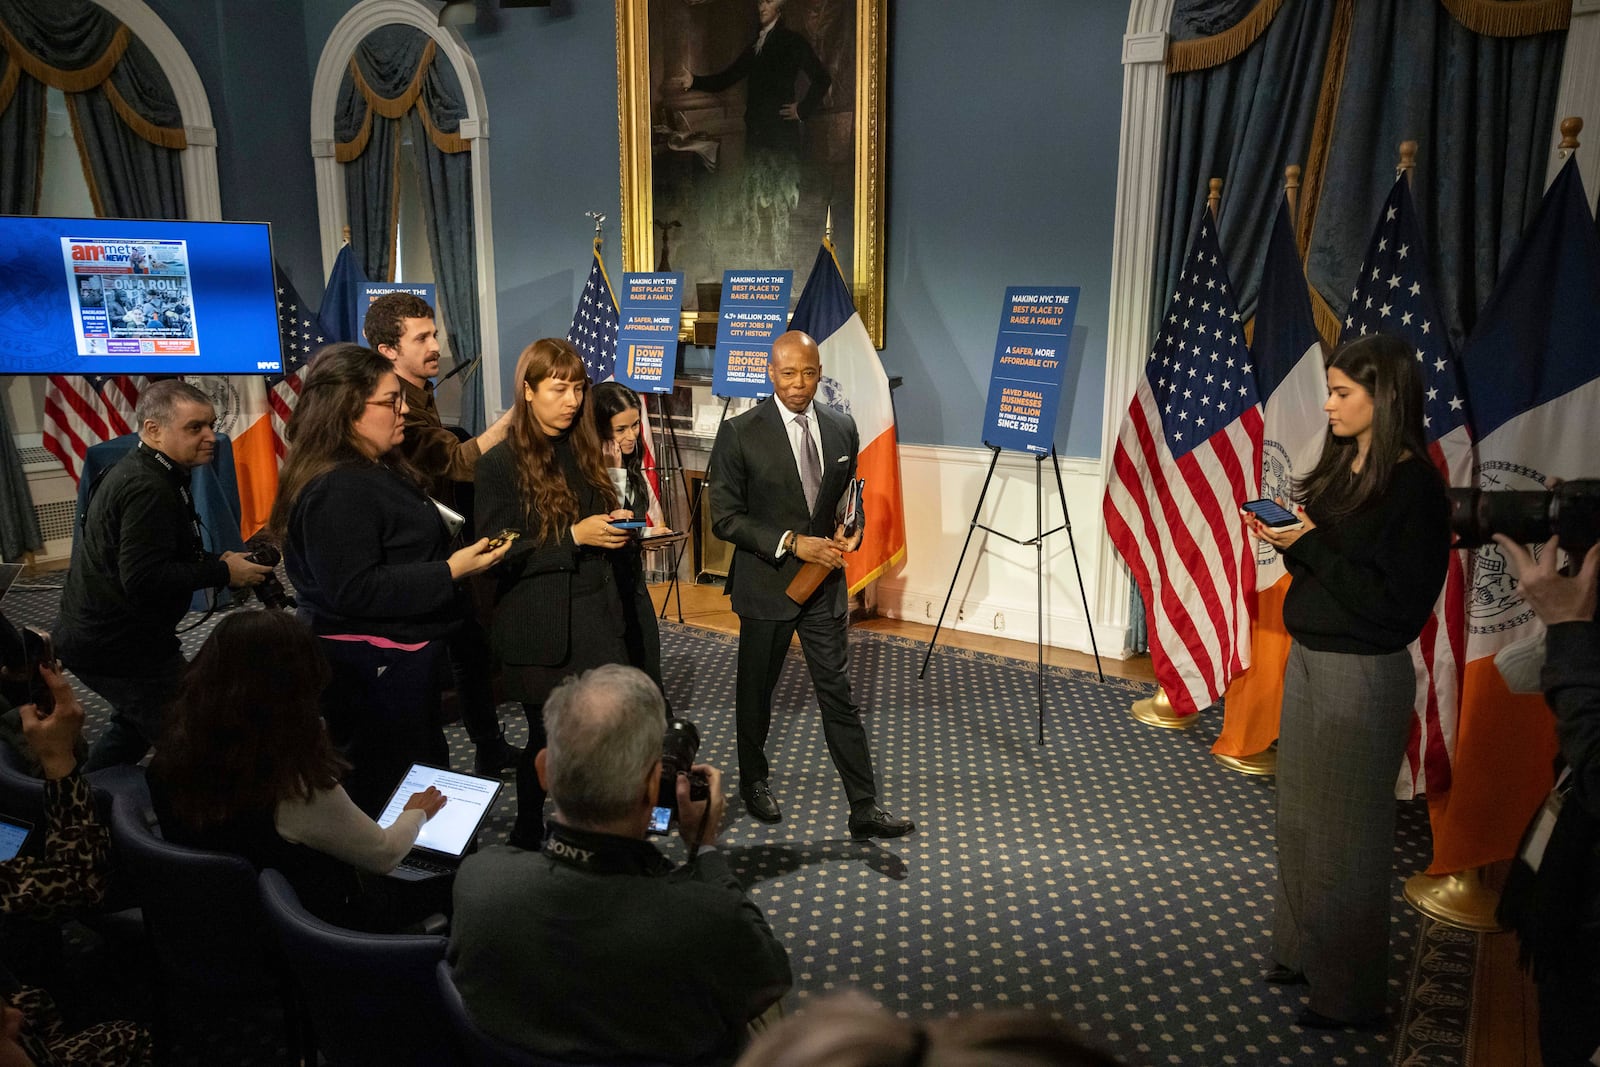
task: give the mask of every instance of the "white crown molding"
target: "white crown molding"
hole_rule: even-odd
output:
[[[93,0],[96,4],[123,23],[154,55],[174,91],[188,143],[180,158],[187,210],[191,220],[218,220],[222,218],[216,156],[217,139],[205,87],[188,53],[164,21],[141,0]]]
[[[439,27],[436,9],[419,0],[364,0],[350,9],[331,31],[320,57],[314,77],[310,122],[310,142],[314,164],[325,276],[330,272],[342,244],[342,232],[347,219],[343,165],[333,157],[334,117],[340,81],[355,47],[373,30],[395,23],[420,29],[435,41],[438,53],[450,62],[465,92],[467,113],[459,132],[471,145],[475,251],[479,291],[480,349],[486,413],[491,421],[502,406],[492,216],[489,183],[490,166],[487,110],[483,84],[474,58],[457,30]]]

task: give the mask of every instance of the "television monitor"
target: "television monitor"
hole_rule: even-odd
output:
[[[5,345],[0,345],[0,374],[281,374],[282,361],[270,227],[265,223],[0,216],[0,323],[4,324]]]

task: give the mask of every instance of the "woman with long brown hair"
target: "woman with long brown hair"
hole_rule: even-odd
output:
[[[344,785],[361,809],[374,816],[414,761],[448,766],[448,753],[438,715],[443,640],[464,620],[470,604],[457,582],[498,562],[505,552],[484,540],[450,553],[451,530],[397,449],[404,435],[405,402],[392,363],[377,352],[351,343],[326,347],[311,364],[286,435],[290,445],[269,527],[283,545],[286,568],[298,596],[300,617],[309,623],[333,671],[322,705],[334,742],[353,767]]]
[[[1299,1025],[1324,1028],[1381,1026],[1387,995],[1389,905],[1396,817],[1393,791],[1414,717],[1415,675],[1408,647],[1420,635],[1444,583],[1451,543],[1444,483],[1429,459],[1424,434],[1422,381],[1411,349],[1396,337],[1376,333],[1344,345],[1327,361],[1328,428],[1320,461],[1294,488],[1299,526],[1269,527],[1252,515],[1244,520],[1252,533],[1282,552],[1292,580],[1282,614],[1293,641],[1285,673],[1277,768],[1277,877],[1270,984],[1310,986],[1309,1006],[1299,1015]]]
[[[583,413],[588,374],[578,353],[566,340],[548,338],[531,343],[520,356],[513,380],[516,405],[507,439],[481,457],[477,470],[475,507],[478,533],[492,535],[508,529],[521,533],[498,574],[491,643],[502,667],[507,694],[522,703],[529,722],[529,743],[518,769],[518,815],[509,843],[536,849],[542,843],[544,793],[532,764],[545,739],[541,710],[547,696],[566,676],[608,663],[628,664],[623,611],[610,554],[629,546],[633,532],[613,526],[613,520],[630,518],[632,513],[620,507],[592,422]]]
[[[348,766],[329,741],[317,703],[331,675],[318,641],[304,623],[285,612],[247,609],[225,617],[187,668],[150,770],[151,794],[166,838],[189,846],[241,854],[257,867],[282,870],[310,911],[331,922],[365,928],[398,925],[393,909],[364,894],[356,872],[387,874],[407,855],[424,823],[443,806],[445,798],[435,788],[411,795],[397,821],[384,829],[356,807],[340,784]]]

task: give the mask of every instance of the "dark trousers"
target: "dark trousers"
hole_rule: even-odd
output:
[[[152,673],[138,676],[112,676],[73,668],[73,672],[81,683],[105,699],[112,707],[110,721],[105,731],[91,748],[85,769],[91,771],[113,766],[138,763],[160,737],[165,709],[175,696],[186,662],[180,652],[175,654],[156,665]]]
[[[462,625],[448,640],[448,651],[463,723],[471,740],[476,744],[492,743],[503,734],[493,696],[493,665],[487,634],[475,617],[469,616]]]
[[[823,596],[816,596],[791,620],[740,619],[736,690],[738,750],[741,789],[769,777],[769,766],[764,749],[770,728],[772,697],[793,635],[799,634],[802,649],[821,708],[824,734],[831,758],[841,778],[852,813],[870,810],[876,803],[876,790],[867,739],[858,708],[852,700],[848,672],[849,656],[844,617],[831,614]]]
[[[363,642],[322,639],[319,643],[331,666],[331,679],[321,701],[331,740],[353,767],[342,784],[353,801],[365,812],[375,818],[414,761],[449,767],[449,752],[438,715],[440,689],[438,673],[443,642],[433,641],[416,651],[382,647]]]

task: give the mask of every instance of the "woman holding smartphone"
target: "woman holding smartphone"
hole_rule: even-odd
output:
[[[647,673],[663,689],[659,630],[643,567],[643,551],[650,546],[649,538],[672,533],[665,525],[660,504],[643,472],[640,438],[642,422],[641,406],[638,396],[620,382],[608,381],[596,385],[591,392],[589,406],[608,469],[622,505],[636,515],[648,515],[650,533],[612,556],[623,609],[629,663]]]
[[[269,525],[282,544],[287,571],[298,596],[300,617],[309,623],[333,672],[322,703],[333,741],[352,768],[344,784],[350,796],[368,815],[375,815],[414,761],[448,766],[448,751],[437,712],[444,641],[465,619],[470,604],[458,581],[496,564],[506,552],[482,540],[452,553],[445,521],[398,450],[404,431],[405,401],[392,363],[378,352],[353,344],[336,344],[323,349],[312,362],[286,433],[290,445]]]
[[[1277,840],[1279,875],[1275,903],[1273,966],[1264,977],[1271,984],[1310,985],[1310,1003],[1297,1020],[1304,1027],[1381,1026],[1385,1008],[1390,889],[1395,818],[1394,788],[1411,728],[1416,685],[1409,645],[1418,638],[1444,583],[1451,541],[1444,484],[1428,457],[1424,435],[1422,383],[1411,350],[1396,337],[1366,336],[1337,350],[1327,364],[1329,426],[1319,463],[1295,485],[1299,527],[1272,527],[1249,513],[1243,518],[1252,533],[1281,551],[1292,580],[1284,607],[1284,623],[1293,640],[1285,674],[1277,769]]]
[[[542,711],[545,698],[565,677],[606,663],[629,664],[625,614],[612,557],[633,544],[636,532],[613,524],[632,519],[632,511],[620,505],[592,422],[582,410],[589,381],[581,357],[566,340],[549,338],[534,342],[520,356],[513,380],[517,401],[506,440],[482,456],[477,467],[475,510],[479,533],[492,535],[507,529],[521,532],[498,574],[490,643],[501,665],[507,696],[522,702],[529,723],[529,742],[517,769],[518,815],[508,843],[537,849],[543,838],[544,793],[533,764],[545,740]]]

